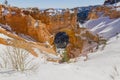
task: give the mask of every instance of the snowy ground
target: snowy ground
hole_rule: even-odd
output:
[[[116,37],[113,37],[108,43],[108,44],[104,50],[102,51],[99,50],[98,52],[89,54],[89,60],[84,62],[83,59],[84,58],[80,58],[74,63],[63,63],[65,64],[52,63],[44,61],[43,61],[39,58],[35,59],[40,62],[39,65],[40,65],[38,70],[36,71],[38,72],[32,72],[32,73],[27,72],[23,73],[13,71],[9,72],[5,72],[4,70],[0,70],[0,80],[120,80],[120,49],[119,51],[120,45],[120,38],[116,39]],[[6,47],[2,45],[0,45],[0,52],[3,52],[3,49]]]
[[[92,20],[87,21],[84,25],[84,27],[88,28],[89,29],[93,32],[98,34],[108,39],[112,37],[116,36],[116,33],[120,33],[120,18],[115,19],[111,19],[108,17],[100,17],[100,18]]]
[[[118,6],[119,6],[117,9],[117,11],[120,11],[120,6],[120,2],[119,2],[115,5]]]

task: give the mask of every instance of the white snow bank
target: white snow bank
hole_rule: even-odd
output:
[[[0,38],[7,39],[13,39],[9,37],[8,36],[1,33],[0,34]]]
[[[120,80],[120,62],[120,49],[119,51],[120,45],[117,44],[120,44],[120,39],[119,37],[116,41],[116,37],[113,37],[108,43],[108,44],[104,50],[102,51],[99,50],[98,52],[89,54],[89,60],[85,62],[84,62],[82,58],[79,58],[77,62],[73,63],[66,64],[68,63],[60,64],[47,62],[43,63],[41,63],[38,58],[39,63],[40,62],[40,67],[37,73],[19,73],[19,72],[11,74],[0,74],[0,80],[42,80],[40,79],[45,80],[113,80],[112,78],[113,76],[114,80]]]
[[[119,2],[115,5],[120,6],[120,2]]]
[[[110,38],[117,35],[119,32],[120,34],[120,18],[118,19],[117,19],[107,25],[104,30],[103,30],[99,33],[102,34],[104,37],[109,38]]]
[[[120,11],[120,3],[119,1],[116,5],[117,6],[119,6],[119,7],[115,10]]]
[[[8,31],[12,31],[11,27],[10,26],[6,24],[7,25],[0,24],[0,27]]]
[[[24,34],[19,34],[17,35],[23,38],[28,41],[34,41],[35,43],[36,40],[29,36]]]
[[[109,17],[101,17],[101,18],[93,20],[91,20],[87,21],[84,25],[87,29],[88,28],[93,32],[99,34],[108,39],[115,36],[117,34],[115,33],[120,33],[120,18],[116,19],[109,19]]]

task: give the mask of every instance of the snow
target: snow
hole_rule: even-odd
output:
[[[39,21],[37,19],[35,23],[34,22],[34,26],[36,29],[39,25]]]
[[[67,63],[60,64],[51,62],[43,61],[42,62],[41,57],[36,58],[36,61],[38,61],[40,66],[39,67],[37,71],[38,72],[24,72],[24,73],[12,71],[5,71],[0,69],[0,76],[0,80],[42,80],[40,79],[45,80],[113,80],[112,78],[112,77],[115,78],[114,80],[120,80],[120,61],[120,49],[119,51],[120,45],[117,44],[120,44],[120,38],[116,39],[116,37],[114,37],[109,40],[108,44],[103,51],[99,50],[98,52],[92,53],[89,54],[89,59],[87,61],[83,61],[83,57],[77,58],[77,62]],[[5,47],[4,45],[0,45],[0,52],[3,53],[3,49],[5,49]]]
[[[116,6],[120,6],[120,2],[119,1],[116,5]]]
[[[13,11],[12,10],[11,14],[14,15],[17,13]]]
[[[28,41],[34,41],[35,43],[36,40],[29,36],[24,34],[18,34],[18,35]]]
[[[117,9],[115,10],[120,11],[120,2],[110,5],[106,5],[109,7],[113,7],[113,9]],[[114,8],[115,7],[117,8]]]
[[[9,39],[13,39],[5,35],[0,33],[0,38],[7,39],[5,40]]]
[[[5,16],[10,12],[6,9],[2,8],[2,15]]]
[[[115,19],[111,19],[108,17],[100,17],[99,19],[91,20],[87,21],[84,25],[85,27],[90,29],[91,31],[100,35],[108,39],[113,37],[117,34],[115,33],[120,33],[120,18]]]
[[[44,53],[45,52],[39,52],[41,55],[37,58],[36,57],[35,62],[38,62],[39,67],[36,72],[27,71],[23,73],[15,71],[14,71],[10,69],[5,70],[0,68],[0,80],[120,80],[120,49],[119,51],[120,45],[120,34],[117,34],[117,36],[116,36],[116,32],[120,33],[120,18],[116,19],[109,19],[109,17],[101,17],[101,18],[94,20],[87,21],[84,25],[84,26],[88,28],[95,33],[97,33],[104,36],[105,38],[109,38],[109,40],[104,50],[101,51],[100,48],[97,52],[91,53],[88,56],[88,60],[86,61],[84,61],[84,57],[82,57],[76,58],[76,62],[66,63],[61,64],[53,62],[49,62],[45,60],[45,56],[51,56],[49,55],[44,55]],[[0,54],[4,54],[4,50],[6,49],[6,46],[0,44]],[[3,34],[0,34],[0,37],[5,38],[10,38]],[[50,55],[53,57],[55,56]]]
[[[120,7],[120,2],[115,5],[118,6],[119,6],[117,9],[117,11],[120,11]]]
[[[7,39],[12,39],[12,38],[7,36],[7,35],[0,33],[0,38],[2,38],[7,40]],[[7,30],[11,30],[11,28],[7,24],[6,26],[1,26],[1,24],[0,24],[0,29],[3,29],[3,28]],[[1,27],[3,27],[1,28]]]
[[[12,31],[11,27],[7,24],[5,25],[0,24],[0,28],[2,28],[8,31]]]
[[[108,18],[110,17],[102,17],[97,19],[92,20],[88,20],[84,25],[85,27],[90,29],[95,28],[93,27],[100,25],[101,23],[102,25],[104,21],[104,25],[111,22],[112,21],[114,21]]]

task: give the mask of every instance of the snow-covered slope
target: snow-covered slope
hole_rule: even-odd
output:
[[[0,38],[8,39],[12,39],[11,38],[5,35],[0,33]]]
[[[120,18],[116,19],[109,19],[109,17],[101,17],[101,18],[93,20],[91,20],[87,21],[84,25],[87,29],[88,28],[95,33],[99,34],[104,37],[108,39],[112,37],[113,37],[119,33],[120,33]]]
[[[120,11],[120,6],[120,2],[119,2],[115,5],[118,6],[119,6],[117,9],[117,11]]]
[[[119,54],[120,52],[119,47],[120,49],[120,45],[117,44],[120,44],[120,38],[116,39],[116,37],[113,37],[108,43],[108,44],[104,50],[102,51],[99,50],[98,52],[89,54],[89,60],[85,62],[84,62],[82,58],[79,58],[76,63],[72,63],[66,64],[68,63],[61,64],[45,62],[41,62],[41,59],[39,58],[37,58],[37,62],[38,60],[40,64],[39,70],[38,68],[37,73],[25,73],[13,72],[12,74],[10,73],[1,73],[0,71],[0,80],[120,80],[120,54]],[[0,47],[0,51],[2,50]],[[0,46],[1,47],[3,47],[4,46]]]
[[[120,34],[118,35],[117,36],[119,37],[117,40],[116,36],[114,37],[110,39],[107,45],[103,51],[99,50],[98,52],[92,53],[89,54],[89,60],[84,62],[84,57],[81,57],[77,59],[77,62],[60,64],[51,62],[48,62],[41,58],[42,57],[36,58],[35,62],[39,62],[38,66],[39,65],[40,65],[37,71],[38,72],[32,73],[28,72],[22,73],[14,71],[8,70],[0,70],[0,80],[42,80],[40,79],[45,80],[120,80],[120,53],[119,55],[120,51],[119,49],[120,47],[120,39]],[[4,54],[4,50],[5,50],[7,46],[3,45],[0,44],[0,54]],[[0,37],[5,38],[9,38],[5,35],[2,35],[1,33]],[[118,22],[119,19],[115,20],[114,21],[114,22]],[[113,22],[112,20],[111,22]],[[108,30],[107,32],[109,32]]]

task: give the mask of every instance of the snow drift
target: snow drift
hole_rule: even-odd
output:
[[[103,37],[108,39],[113,37],[119,33],[120,33],[120,18],[115,19],[111,19],[108,17],[100,17],[100,18],[92,20],[87,21],[84,25],[87,29],[88,28],[93,32],[102,36],[103,36]]]

